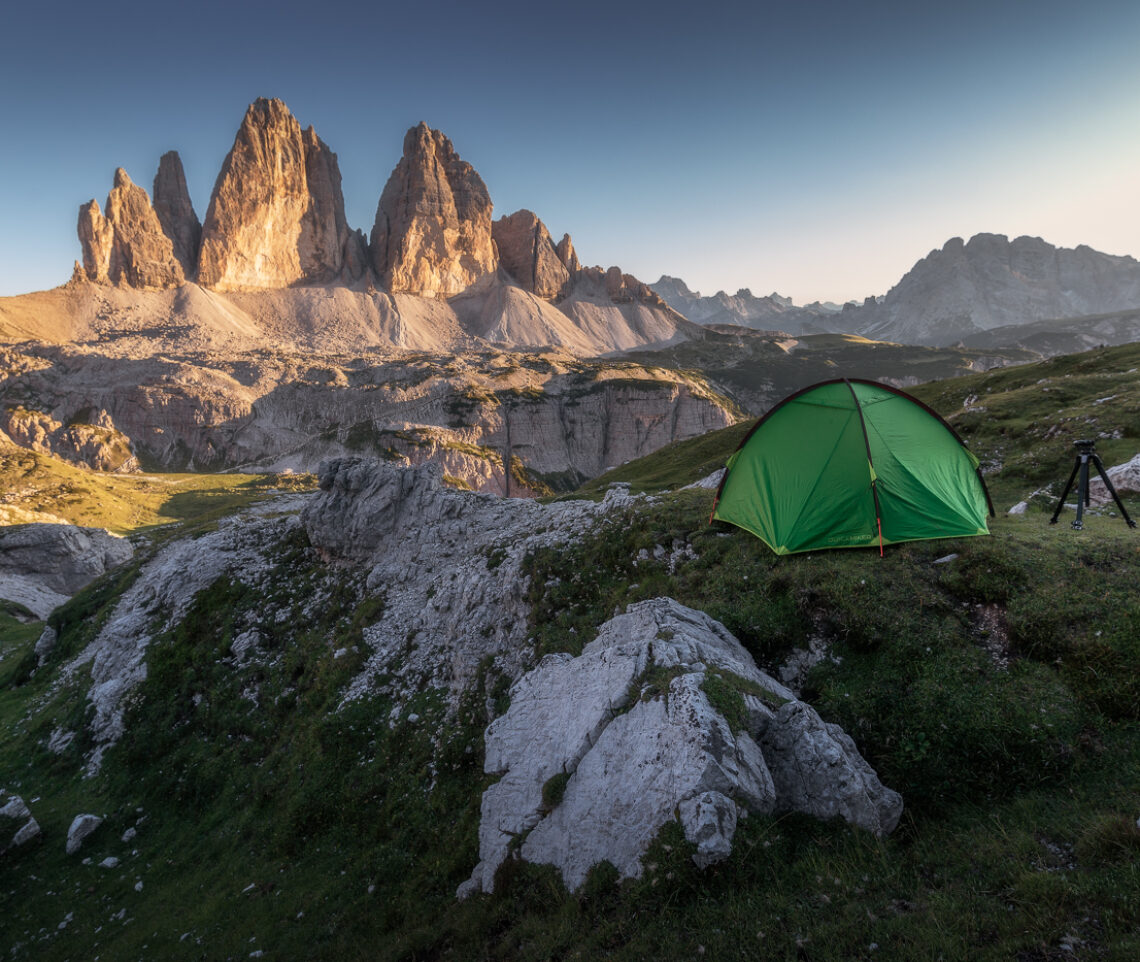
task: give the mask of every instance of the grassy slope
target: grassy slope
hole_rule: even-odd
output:
[[[1080,437],[1097,439],[1097,450],[1106,467],[1129,460],[1140,448],[1140,343],[1049,359],[1042,362],[917,385],[906,390],[941,414],[981,459],[990,490],[1011,503],[1053,482],[1058,494],[1074,464],[1072,442]],[[579,493],[596,497],[612,482],[630,482],[633,491],[658,491],[694,482],[721,466],[753,424],[755,419],[701,437],[670,445],[647,457],[610,471],[584,485]],[[849,370],[835,371],[828,376],[856,375]]]
[[[827,718],[843,725],[881,775],[908,802],[903,824],[888,840],[796,817],[752,817],[741,823],[731,859],[698,873],[674,827],[666,829],[649,855],[644,878],[615,887],[602,867],[578,896],[567,896],[550,869],[513,864],[501,874],[498,894],[456,903],[451,894],[474,864],[481,775],[482,727],[502,689],[490,671],[450,723],[429,694],[392,719],[382,698],[331,713],[343,683],[359,662],[359,631],[383,602],[313,559],[300,538],[281,547],[279,568],[255,591],[222,581],[211,588],[179,630],[150,650],[149,673],[121,744],[95,781],[76,777],[81,739],[62,757],[39,746],[61,718],[81,719],[84,703],[76,690],[51,691],[51,670],[27,674],[27,656],[39,628],[0,620],[0,779],[25,795],[46,830],[43,844],[8,856],[0,891],[0,953],[6,958],[244,958],[257,948],[275,958],[380,959],[720,958],[731,959],[1134,959],[1140,952],[1140,713],[1140,535],[1108,516],[1092,517],[1083,532],[1047,525],[1041,512],[994,519],[994,537],[900,545],[886,553],[847,551],[776,558],[757,540],[728,526],[707,526],[710,491],[663,496],[621,516],[565,552],[542,551],[529,560],[534,634],[541,650],[575,650],[617,606],[667,593],[722,620],[766,666],[812,636],[826,638],[840,661],[817,667],[805,692]],[[1124,410],[1091,402],[1127,385],[1128,354],[1067,359],[1027,380],[936,385],[948,401],[969,390],[994,409],[1046,375],[1093,389],[1068,401],[1078,432],[1088,411]],[[731,429],[624,468],[646,488],[695,479],[738,440]],[[116,591],[96,585],[59,614],[60,659],[83,644]],[[1000,433],[1007,420],[964,425],[976,445],[1004,446],[1010,488],[1037,483],[1017,473],[1036,441]],[[110,871],[62,855],[67,823],[81,809],[109,816],[85,849],[95,861],[113,853],[124,863]],[[269,625],[269,664],[222,664],[231,639],[256,615]],[[654,546],[691,546],[695,558],[653,560]],[[1059,466],[1068,471],[1067,439],[1055,435]],[[250,684],[260,684],[260,709],[241,696]],[[118,839],[145,814],[134,842]],[[41,699],[55,699],[43,713],[27,711]]]
[[[1032,353],[1018,349],[973,350],[953,348],[932,348],[873,341],[855,335],[837,334],[806,335],[795,338],[742,330],[732,334],[710,331],[703,340],[686,342],[664,350],[629,354],[628,358],[649,365],[700,371],[715,389],[722,391],[748,411],[759,413],[787,394],[816,382],[840,376],[876,379],[902,379],[901,383],[916,383],[966,374],[972,364],[985,357],[999,357],[1006,363],[1021,363],[1033,359]]]
[[[0,506],[44,513],[78,525],[102,527],[121,534],[161,524],[230,514],[277,489],[311,489],[315,480],[310,476],[245,475],[233,474],[106,474],[78,468],[56,458],[6,444],[0,447],[0,491],[4,491]]]

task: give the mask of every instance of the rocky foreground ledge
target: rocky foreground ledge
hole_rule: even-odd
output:
[[[667,597],[640,602],[606,621],[580,655],[552,654],[535,663],[525,559],[539,547],[559,549],[594,531],[613,512],[633,510],[650,500],[613,487],[602,502],[572,501],[549,505],[449,489],[434,466],[407,469],[376,461],[345,459],[322,465],[319,493],[279,498],[221,522],[215,530],[166,543],[144,562],[93,640],[62,669],[60,683],[90,674],[89,705],[94,748],[85,763],[88,775],[99,771],[105,751],[124,734],[126,697],[146,676],[150,644],[187,615],[196,599],[223,578],[256,589],[260,603],[236,613],[231,648],[219,656],[235,673],[271,661],[289,640],[288,626],[344,588],[372,613],[362,628],[359,667],[342,689],[342,703],[382,695],[394,716],[426,688],[441,691],[452,708],[487,669],[510,682],[510,707],[485,730],[485,771],[500,776],[482,797],[479,864],[459,895],[492,890],[497,869],[508,857],[555,865],[571,890],[581,886],[592,866],[608,861],[625,877],[641,875],[641,858],[663,825],[678,819],[702,867],[729,855],[739,818],[794,810],[824,819],[837,818],[879,835],[893,830],[903,809],[900,795],[883,786],[840,727],[826,723],[791,690],[763,672],[722,624]],[[52,734],[52,751],[76,734],[61,730]],[[257,711],[257,680],[250,680],[250,711]],[[334,633],[325,640],[332,650],[345,641]],[[272,625],[276,648],[262,644]]]
[[[579,656],[549,654],[533,670],[522,559],[537,547],[570,543],[610,512],[635,502],[622,488],[612,488],[601,503],[569,502],[547,505],[447,489],[432,465],[410,470],[353,458],[322,465],[320,493],[301,516],[311,541],[331,560],[368,565],[368,590],[385,592],[386,607],[380,620],[364,632],[372,654],[348,695],[357,697],[381,684],[397,695],[427,684],[460,692],[486,657],[514,679],[509,710],[486,729],[486,772],[502,776],[483,796],[479,864],[459,895],[492,890],[497,867],[509,857],[558,866],[569,889],[579,888],[592,865],[608,860],[624,878],[641,875],[641,857],[662,825],[678,816],[702,866],[728,856],[738,819],[752,813],[796,811],[822,818],[838,817],[878,835],[893,831],[902,812],[902,797],[882,785],[848,736],[758,667],[724,625],[667,597],[641,603],[607,621]]]

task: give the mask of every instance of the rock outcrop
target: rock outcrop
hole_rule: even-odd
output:
[[[571,272],[542,221],[533,212],[524,209],[493,222],[492,233],[503,267],[522,288],[543,298],[554,299],[563,295],[571,281]],[[564,255],[568,258],[574,254],[567,234],[563,239],[565,246]]]
[[[347,248],[358,243],[345,220],[340,174],[335,154],[318,138],[311,127],[304,131],[282,101],[260,98],[249,107],[216,182],[204,224],[198,271],[198,283],[220,290],[279,288],[302,283],[325,283],[341,277]],[[360,257],[354,246],[350,252],[354,265]]]
[[[580,656],[550,655],[512,687],[510,709],[487,728],[485,770],[502,776],[483,796],[480,831],[480,863],[459,894],[492,890],[496,868],[515,851],[523,860],[557,866],[571,891],[582,885],[592,865],[609,860],[624,878],[642,875],[641,857],[663,824],[678,816],[700,867],[727,857],[738,819],[748,814],[795,810],[821,818],[839,817],[879,835],[893,830],[903,809],[900,795],[884,787],[840,727],[825,723],[789,690],[757,669],[750,656],[721,624],[668,598],[637,603],[605,623]]]
[[[171,243],[145,191],[133,183],[125,171],[121,167],[115,171],[114,185],[107,199],[105,216],[94,199],[79,209],[78,231],[83,253],[84,272],[89,280],[98,283],[124,284],[136,288],[163,288],[179,286],[185,279],[183,268],[176,257]]]
[[[154,209],[163,230],[171,241],[174,255],[181,266],[185,277],[189,279],[196,275],[202,228],[201,224],[191,202],[180,157],[176,151],[170,151],[162,155],[154,181],[152,193]]]
[[[141,461],[174,470],[251,469],[313,471],[323,459],[359,454],[412,463],[437,462],[445,473],[478,489],[517,497],[545,493],[544,484],[562,490],[667,444],[726,426],[735,420],[729,405],[696,377],[617,362],[581,362],[570,355],[548,352],[540,358],[497,353],[469,354],[457,360],[421,357],[307,358],[264,353],[116,359],[82,351],[46,349],[0,357],[0,386],[8,397],[34,398],[38,409],[0,407],[0,428],[21,446],[103,470],[129,470]],[[334,297],[320,297],[330,313],[338,306]],[[511,286],[512,293],[557,310]],[[188,284],[181,291],[204,293]]]
[[[65,424],[47,413],[17,406],[0,409],[0,428],[12,442],[28,449],[56,456],[72,463],[107,472],[130,473],[138,470],[139,462],[131,448],[129,437],[117,430],[106,411],[79,410]]]
[[[406,132],[403,154],[381,194],[370,242],[371,265],[381,284],[391,292],[441,296],[456,294],[499,267],[492,236],[492,203],[485,184],[470,164],[460,159],[447,137],[422,123]]]
[[[62,524],[26,524],[0,529],[0,596],[23,604],[40,617],[46,617],[50,611],[103,573],[128,561],[134,553],[128,541],[99,528],[88,528]]]
[[[123,734],[123,700],[147,675],[146,652],[154,636],[182,619],[197,594],[222,576],[231,575],[252,584],[277,562],[270,553],[280,550],[281,539],[296,528],[298,498],[286,496],[221,521],[216,530],[198,537],[173,540],[154,553],[139,570],[136,580],[122,593],[94,639],[63,670],[64,678],[90,677],[87,699],[92,712],[89,725],[96,745],[87,758],[87,774],[99,771],[105,750]]]
[[[541,547],[563,544],[584,532],[610,511],[630,501],[622,492],[612,491],[601,504],[576,500],[550,505],[449,489],[443,484],[438,467],[431,464],[409,469],[374,461],[346,457],[320,466],[320,494],[307,505],[301,519],[311,542],[326,559],[365,565],[368,591],[385,591],[386,604],[381,618],[364,632],[371,653],[364,670],[349,687],[349,698],[380,689],[404,698],[429,686],[447,690],[455,701],[485,663],[493,660],[498,672],[513,678],[521,674],[532,655],[527,626],[526,578],[521,569],[525,556]],[[493,552],[497,563],[486,562]]]
[[[559,259],[567,269],[571,275],[574,275],[582,268],[580,263],[569,234],[564,234],[562,238],[556,246],[556,253]]]

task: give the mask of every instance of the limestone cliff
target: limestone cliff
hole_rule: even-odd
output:
[[[97,283],[125,284],[137,288],[164,288],[177,286],[185,280],[183,269],[145,191],[133,183],[125,171],[120,167],[115,174],[113,187],[107,199],[105,216],[94,199],[79,209],[78,231],[83,253],[84,270],[88,279]]]
[[[476,354],[437,357],[396,355],[385,358],[314,357],[280,352],[115,359],[78,350],[42,347],[31,353],[0,354],[0,393],[21,404],[0,410],[0,428],[21,445],[106,470],[133,468],[135,452],[143,463],[173,469],[220,470],[242,466],[276,470],[313,471],[321,460],[355,453],[408,464],[435,463],[448,475],[476,489],[523,497],[567,487],[670,443],[728,425],[735,419],[726,402],[695,377],[618,362],[582,362],[569,355]]]
[[[371,265],[382,285],[391,291],[436,296],[456,294],[499,267],[492,236],[492,203],[485,184],[469,163],[462,161],[446,136],[422,123],[406,132],[402,156],[381,194],[370,242]]]
[[[187,278],[193,277],[197,269],[198,256],[201,239],[201,224],[191,202],[180,157],[176,151],[169,151],[161,157],[152,190],[154,209],[164,232],[171,240],[174,254]]]
[[[556,247],[556,254],[571,275],[575,274],[582,268],[573,245],[569,234],[564,234],[561,240]]]
[[[534,213],[528,210],[521,210],[493,222],[492,235],[498,250],[502,266],[523,289],[544,298],[554,299],[565,293],[571,281],[571,274],[559,253],[546,227]],[[567,234],[564,241],[572,252]]]
[[[334,281],[342,274],[346,250],[353,241],[345,220],[340,174],[335,154],[309,129],[304,131],[282,101],[260,98],[250,106],[216,182],[204,224],[198,275],[199,284],[221,290],[277,288],[303,283]]]

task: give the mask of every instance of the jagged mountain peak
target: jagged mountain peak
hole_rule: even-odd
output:
[[[354,236],[346,224],[337,157],[310,128],[304,132],[282,100],[259,98],[248,108],[216,182],[204,224],[198,272],[199,283],[220,290],[282,288],[300,283],[331,282],[341,277]]]
[[[152,188],[153,205],[164,232],[171,239],[174,253],[180,264],[186,277],[193,277],[197,269],[198,255],[201,239],[201,224],[191,202],[181,159],[177,151],[171,150],[162,155]]]
[[[531,211],[523,209],[494,221],[492,228],[492,234],[503,267],[523,289],[547,299],[557,298],[565,295],[577,269],[572,271],[564,259],[573,254],[573,248],[568,235],[564,235],[562,251],[555,245],[545,224]]]
[[[379,201],[370,242],[370,259],[373,272],[389,291],[445,297],[463,291],[484,276],[495,272],[499,265],[491,231],[492,202],[487,187],[471,165],[459,157],[448,137],[422,122],[405,133],[402,157],[389,177]]]
[[[122,230],[92,202],[81,209],[78,224],[84,262],[74,279],[118,284],[127,300],[138,286],[178,287],[188,280],[207,290],[181,291],[158,325],[175,325],[213,342],[271,328],[288,343],[310,344],[315,334],[322,343],[344,346],[363,331],[366,343],[417,344],[456,348],[485,339],[499,346],[563,347],[585,355],[666,343],[685,337],[684,322],[647,287],[619,270],[584,269],[568,233],[556,244],[536,213],[522,210],[492,225],[493,205],[485,182],[445,134],[422,121],[404,132],[402,153],[380,196],[370,239],[347,225],[337,156],[310,125],[304,128],[282,100],[262,97],[248,105],[216,180],[203,223],[191,204],[181,160],[175,151],[163,155],[154,182],[154,207],[144,219],[164,270],[126,273],[111,256]],[[119,311],[96,310],[93,321],[80,306],[102,295],[75,290],[51,330],[106,331]],[[334,288],[338,312],[327,332],[307,328],[314,301],[305,287]],[[114,191],[147,195],[120,171]],[[168,308],[155,301],[146,308],[161,313]]]
[[[77,227],[83,252],[84,269],[88,280],[101,284],[122,284],[137,288],[165,288],[178,286],[185,281],[184,271],[176,258],[170,238],[165,233],[145,190],[134,183],[122,167],[115,170],[112,189],[107,198],[104,213],[94,199],[80,207]]]

